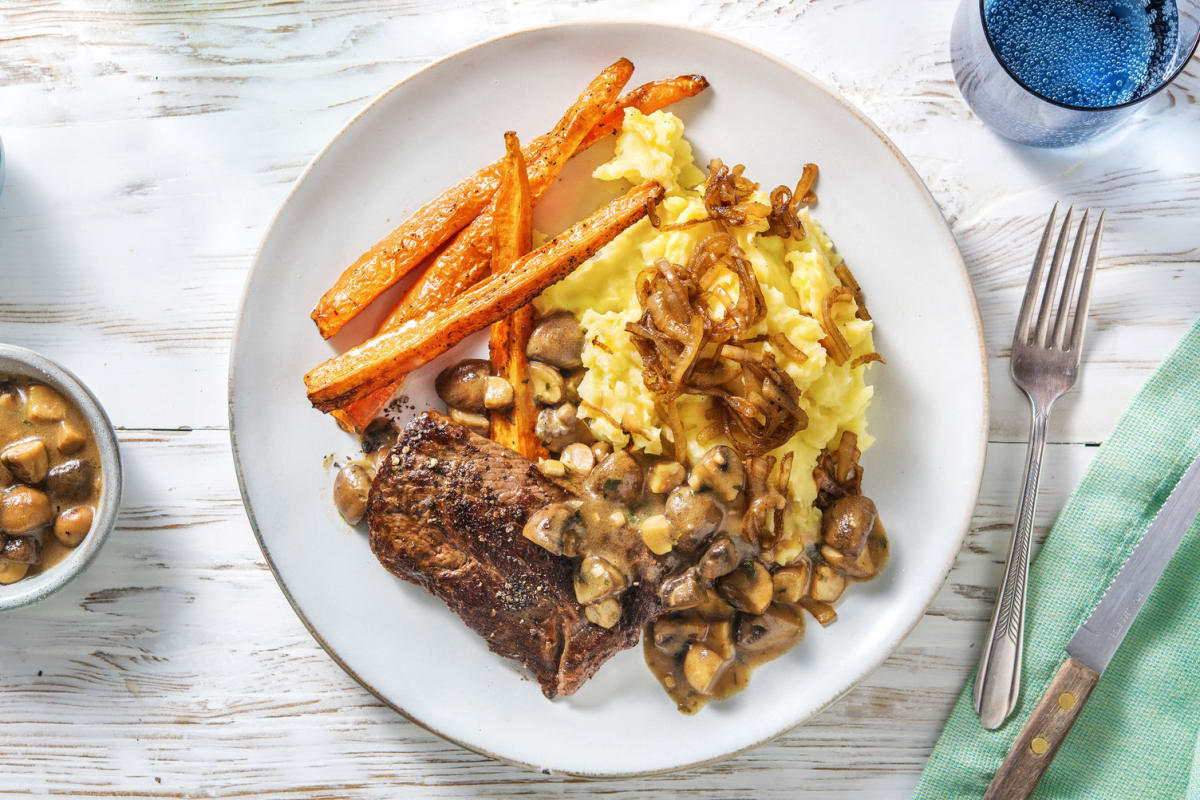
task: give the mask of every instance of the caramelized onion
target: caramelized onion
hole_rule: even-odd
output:
[[[791,342],[786,335],[781,333],[777,334],[771,334],[768,338],[771,344],[795,362],[800,363],[807,361],[808,356]]]
[[[776,490],[785,501],[777,506],[774,512],[774,534],[773,539],[777,540],[783,528],[783,515],[790,496],[789,489],[794,453],[788,451],[781,460],[776,482]]]
[[[795,197],[800,198],[800,203],[805,206],[814,204],[816,200],[814,189],[815,184],[818,177],[819,169],[815,163],[807,163],[804,167],[800,178],[793,193]]]
[[[771,208],[768,218],[767,234],[800,240],[806,239],[806,232],[797,212],[799,205],[793,203],[793,194],[789,188],[781,185],[772,191],[770,196]]]
[[[603,418],[615,428],[624,431],[623,426],[610,414],[606,411],[589,403],[585,400],[581,400],[579,404],[579,409],[591,414]]]
[[[835,274],[844,286],[852,292],[854,300],[857,306],[856,317],[867,322],[872,319],[867,310],[864,297],[860,286],[847,265],[844,261],[834,269]]]
[[[801,209],[816,203],[816,196],[813,190],[818,174],[817,164],[807,163],[794,190],[782,185],[773,190],[770,196],[771,202],[767,233],[771,235],[802,240],[806,237],[806,232],[799,216]]]
[[[849,431],[843,431],[836,448],[832,451],[827,447],[819,456],[813,471],[813,477],[818,489],[818,495],[814,505],[823,510],[827,508],[840,498],[848,495],[861,493],[862,469],[858,461],[861,454],[857,447],[857,436]]]
[[[756,542],[765,547],[772,545],[774,537],[766,524],[769,516],[773,519],[773,512],[784,504],[783,498],[767,481],[776,461],[775,456],[758,456],[750,459],[747,463],[747,490],[748,505],[742,519],[742,534],[748,541]]]
[[[668,224],[663,224],[657,212],[658,211],[657,204],[651,204],[647,206],[647,217],[654,228],[660,231],[666,231],[683,230],[702,223],[715,221],[713,217],[705,217]]]
[[[718,421],[710,424],[697,433],[696,437],[699,444],[703,445],[707,445],[707,443],[723,433],[723,427]]]
[[[858,462],[861,453],[857,446],[857,435],[845,430],[840,437],[838,446],[833,455],[833,461],[835,469],[834,478],[848,493],[855,494],[860,493],[861,485],[861,469]]]
[[[709,162],[709,174],[703,190],[703,203],[711,219],[735,227],[753,225],[769,216],[771,208],[751,199],[758,188],[758,184],[743,176],[744,165],[738,165],[730,169],[719,158]]]
[[[822,302],[821,313],[821,326],[826,335],[821,341],[834,363],[841,366],[851,357],[851,349],[844,336],[832,318],[832,305],[841,302],[850,302],[853,298],[851,291],[843,286],[835,286],[827,293]]]
[[[788,452],[783,457],[780,463],[780,470],[777,479],[777,489],[782,492],[786,490],[790,482],[790,478],[794,454],[793,452]]]
[[[870,362],[877,362],[886,364],[886,362],[882,355],[877,352],[869,352],[853,359],[850,363],[851,368],[860,366]]]
[[[675,404],[682,395],[702,395],[712,398],[719,428],[743,457],[761,455],[782,444],[807,424],[807,416],[799,404],[799,390],[785,371],[777,367],[771,352],[755,353],[746,346],[761,343],[763,336],[750,333],[766,315],[766,304],[749,261],[730,233],[720,231],[701,240],[683,268],[661,258],[637,277],[637,293],[643,317],[625,326],[642,360],[644,383],[662,407],[674,440],[676,459],[684,463],[687,454],[684,429]],[[720,277],[719,269],[732,274],[740,285],[735,300],[715,287],[703,288],[708,276]],[[743,190],[741,172],[727,173],[730,193]]]

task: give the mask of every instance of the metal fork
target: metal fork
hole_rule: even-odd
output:
[[[1030,399],[1032,413],[1031,430],[1021,493],[1005,573],[981,657],[974,688],[974,706],[985,728],[998,729],[1014,709],[1020,691],[1026,596],[1032,529],[1048,419],[1053,403],[1076,383],[1094,273],[1106,214],[1102,209],[1092,241],[1077,298],[1069,338],[1067,332],[1075,286],[1079,278],[1081,259],[1092,209],[1086,210],[1073,244],[1065,281],[1059,291],[1063,261],[1072,225],[1073,207],[1068,210],[1056,243],[1048,278],[1044,280],[1047,249],[1060,208],[1056,203],[1041,239],[1016,324],[1011,357],[1011,377]],[[1034,318],[1040,294],[1040,305]]]

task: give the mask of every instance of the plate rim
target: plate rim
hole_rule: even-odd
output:
[[[331,659],[356,682],[387,707],[424,730],[458,746],[509,765],[544,774],[603,780],[655,776],[706,766],[730,759],[766,744],[808,722],[845,697],[884,664],[921,621],[946,580],[963,546],[977,502],[986,462],[990,415],[990,381],[986,340],[974,286],[954,233],[924,180],[903,153],[876,124],[834,87],[793,63],[734,36],[684,24],[630,19],[564,21],[521,28],[474,42],[433,61],[401,79],[372,98],[333,134],[300,172],[266,228],[244,282],[231,339],[227,375],[227,408],[230,443],[239,492],[253,535],[280,590],[303,626]],[[752,743],[719,755],[659,769],[610,772],[555,770],[536,764],[502,756],[444,733],[393,702],[355,672],[321,636],[297,604],[275,564],[259,528],[246,487],[238,445],[234,402],[238,341],[252,280],[260,266],[265,246],[272,237],[283,213],[316,164],[353,125],[392,92],[448,61],[503,40],[533,33],[567,29],[605,28],[635,26],[676,30],[711,38],[742,48],[806,81],[841,105],[881,141],[918,187],[924,200],[940,221],[952,247],[967,292],[978,340],[982,383],[982,399],[978,465],[965,518],[960,524],[956,545],[939,571],[939,577],[921,603],[922,612],[902,630],[896,629],[879,655],[845,690],[797,720]]]

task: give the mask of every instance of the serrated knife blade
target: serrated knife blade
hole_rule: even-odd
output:
[[[1068,654],[1101,674],[1108,665],[1183,538],[1200,511],[1200,456],[1196,457],[1180,479],[1088,618],[1076,632],[1066,647]]]

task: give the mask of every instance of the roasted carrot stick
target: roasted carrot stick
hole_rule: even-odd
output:
[[[527,304],[492,325],[489,342],[489,354],[494,372],[508,381],[513,389],[512,409],[498,409],[491,412],[491,439],[535,461],[546,453],[536,435],[536,412],[525,351],[533,321],[533,305]],[[491,259],[491,275],[501,274],[532,248],[532,199],[525,162],[515,132],[507,132],[505,136],[506,156],[492,211],[493,227],[493,243]]]
[[[498,185],[501,160],[478,171],[421,208],[345,270],[332,288],[321,297],[311,315],[323,337],[330,338],[371,302],[393,285],[439,246],[468,224],[486,208]],[[622,58],[604,70],[587,88],[551,133],[535,139],[525,156],[531,159],[544,147],[562,138],[574,127],[586,126],[585,132],[594,126],[598,115],[607,112],[633,71],[633,63]]]
[[[488,277],[450,303],[320,365],[305,376],[308,397],[314,406],[323,411],[334,409],[392,383],[398,376],[424,365],[471,334],[514,312],[591,256],[625,229],[646,215],[650,205],[661,201],[665,190],[656,181],[646,181],[578,223],[554,239],[516,261],[506,272]]]
[[[478,226],[473,223],[457,237],[438,259],[426,269],[376,331],[377,336],[396,329],[403,323],[445,303],[486,276],[490,269],[488,230],[491,220],[480,220]],[[710,83],[701,75],[684,75],[643,84],[624,95],[584,138],[574,153],[579,152],[620,129],[626,108],[632,107],[647,114],[703,91]],[[398,383],[379,390],[333,413],[340,425],[348,431],[359,432],[377,415],[398,387]],[[533,197],[535,201],[557,175],[557,169],[544,186],[540,180],[531,179]],[[525,147],[526,158],[532,148]]]
[[[697,94],[709,86],[707,79],[700,75],[684,75],[646,83],[632,90],[620,98],[613,108],[593,129],[583,141],[576,152],[581,152],[607,136],[618,132],[622,126],[626,109],[632,107],[647,114]]]
[[[481,280],[489,272],[492,222],[488,209],[463,230],[413,285],[381,325],[377,333],[393,330],[405,321],[420,315],[445,302]],[[568,158],[620,129],[626,108],[634,107],[646,114],[701,91],[709,85],[703,76],[689,75],[644,84],[623,96],[580,142],[576,148],[568,151],[565,146],[549,149],[539,159],[531,159],[530,180],[532,195],[536,201],[553,182]]]

